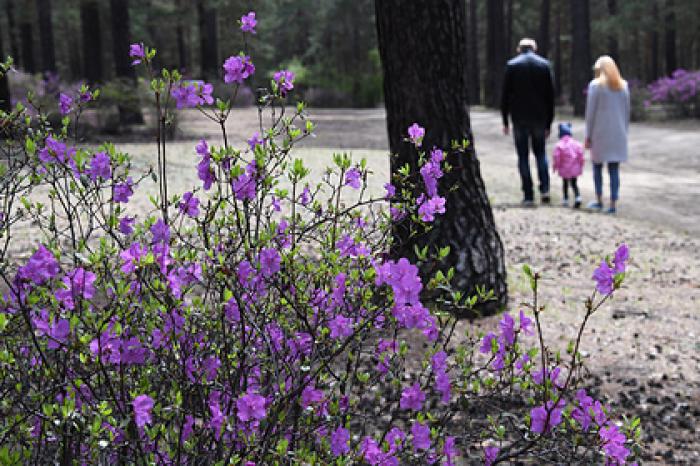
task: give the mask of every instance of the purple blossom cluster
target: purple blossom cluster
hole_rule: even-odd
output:
[[[212,95],[213,89],[213,85],[202,81],[181,81],[178,85],[172,88],[171,95],[175,100],[178,109],[185,108],[191,108],[204,105],[210,105],[214,103],[214,99]]]
[[[685,103],[689,102],[697,97],[700,91],[700,71],[689,71],[682,69],[678,69],[671,74],[671,76],[663,77],[648,85],[648,90],[650,93],[650,97],[646,104],[657,103]]]

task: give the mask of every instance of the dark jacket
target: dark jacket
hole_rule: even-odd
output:
[[[554,87],[552,70],[549,61],[531,51],[527,51],[510,60],[507,65],[504,79],[501,106],[504,127],[508,125],[509,114],[515,125],[526,125],[539,127],[550,128],[554,117]]]

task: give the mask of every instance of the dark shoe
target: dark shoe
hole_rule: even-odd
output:
[[[616,213],[616,208],[611,207],[607,209],[605,213],[611,215],[615,215]]]
[[[581,205],[582,202],[580,197],[576,197],[574,204],[573,208],[578,209],[582,206]]]
[[[550,204],[551,200],[549,194],[547,193],[541,195],[541,203],[544,204]]]
[[[529,199],[525,199],[521,201],[521,206],[524,207],[534,207],[535,205],[534,201]]]

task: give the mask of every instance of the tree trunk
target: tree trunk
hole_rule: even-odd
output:
[[[607,41],[608,43],[608,54],[619,64],[620,59],[619,52],[618,39],[615,30],[618,28],[614,25],[610,30]],[[607,0],[608,12],[611,18],[615,19],[615,17],[618,13],[617,4],[617,0]]]
[[[507,299],[506,275],[503,246],[497,232],[474,148],[469,116],[465,67],[467,53],[465,4],[463,0],[434,0],[419,2],[404,2],[400,0],[375,0],[379,49],[384,75],[384,91],[390,147],[392,173],[407,163],[417,175],[417,155],[415,149],[404,141],[407,128],[416,121],[427,129],[422,147],[429,149],[435,146],[444,149],[452,169],[441,181],[441,192],[446,198],[447,212],[437,218],[430,232],[419,238],[409,238],[406,229],[399,224],[394,231],[394,253],[415,260],[414,245],[450,246],[450,253],[440,268],[455,267],[454,286],[473,295],[478,285],[494,291],[496,300],[484,305],[480,310],[484,314],[492,313],[505,306]],[[470,143],[466,152],[450,150],[452,141],[465,139]]]
[[[674,0],[667,0],[666,8],[667,10],[665,18],[665,52],[666,74],[670,75],[678,68],[677,63],[676,31],[676,26],[675,5]]]
[[[660,68],[659,63],[659,33],[657,28],[655,25],[651,31],[650,44],[650,68],[649,66],[647,81],[651,82],[655,80],[659,77],[659,72]],[[652,7],[652,17],[657,19],[659,13],[657,0],[653,0]]]
[[[469,101],[470,105],[479,105],[481,102],[481,87],[479,62],[478,31],[478,17],[477,0],[469,0],[469,16],[468,39],[467,47],[468,49],[468,61],[467,65],[468,71],[468,87]]]
[[[128,0],[110,0],[110,6],[112,34],[113,56],[115,67],[115,73],[118,78],[133,84],[136,84],[136,75],[129,56],[129,50],[131,41],[130,28],[130,21]],[[138,104],[132,106],[118,105],[120,125],[141,124],[144,122],[142,114]]]
[[[186,33],[186,12],[187,14],[186,6],[183,6],[183,0],[178,0],[177,4],[178,10],[178,20],[176,30],[176,37],[178,53],[178,66],[181,72],[186,72],[189,67],[185,37]]]
[[[36,73],[36,67],[34,57],[34,49],[32,25],[30,22],[23,22],[20,26],[21,41],[22,49],[22,60],[21,60],[23,69],[28,73],[32,74]]]
[[[555,85],[555,94],[558,100],[562,98],[562,76],[563,70],[562,61],[561,38],[561,8],[557,8],[555,39],[554,75]]]
[[[15,21],[14,10],[14,4],[13,0],[7,0],[6,5],[6,12],[8,24],[8,31],[9,39],[10,53],[14,60],[16,66],[21,66],[21,60],[20,49],[18,44],[17,35],[17,30]]]
[[[487,43],[485,99],[487,106],[495,108],[500,106],[501,93],[506,62],[504,35],[504,9],[503,0],[488,0],[487,5]]]
[[[83,0],[80,7],[80,13],[82,33],[83,51],[83,66],[84,76],[89,84],[95,84],[101,82],[103,77],[102,60],[101,33],[99,18],[99,7],[96,0]]]
[[[539,54],[544,57],[548,57],[549,53],[550,37],[550,0],[542,0],[539,29],[538,46]]]
[[[513,0],[506,0],[505,11],[505,22],[506,26],[505,29],[504,52],[504,57],[508,57],[514,49],[513,44]]]
[[[202,76],[207,79],[211,79],[219,75],[218,71],[219,65],[218,61],[217,26],[217,16],[216,9],[209,7],[205,7],[206,0],[198,0],[197,6],[199,23],[200,45]]]
[[[11,104],[9,88],[9,83],[6,74],[3,74],[0,78],[0,110],[3,110],[10,113],[11,108]],[[2,34],[0,34],[0,60],[4,61],[5,57],[3,44],[2,39]]]
[[[57,69],[56,67],[55,52],[54,37],[53,33],[52,16],[51,0],[36,0],[36,5],[37,9],[42,62],[42,70],[46,73],[50,72],[55,73]]]
[[[592,64],[590,42],[590,33],[589,0],[571,0],[572,36],[572,48],[571,67],[572,101],[575,115],[583,115],[585,111],[585,97],[584,92],[591,77],[591,72]]]

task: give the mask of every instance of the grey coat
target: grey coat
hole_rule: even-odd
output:
[[[586,138],[591,140],[591,157],[593,162],[597,163],[626,161],[628,157],[628,151],[627,136],[629,127],[630,109],[630,98],[627,86],[619,91],[615,91],[594,80],[588,86],[587,102],[585,115],[586,125]]]

